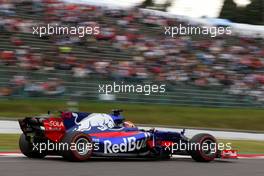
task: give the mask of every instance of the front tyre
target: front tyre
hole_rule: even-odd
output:
[[[26,139],[26,135],[25,134],[21,134],[19,141],[19,146],[22,153],[26,156],[30,158],[44,158],[46,156],[46,152],[44,151],[40,152],[39,150],[35,150],[33,145],[30,141]]]
[[[62,141],[63,144],[67,144],[68,147],[69,148],[63,151],[62,150],[62,155],[66,160],[71,161],[84,161],[88,160],[91,156],[93,148],[93,145],[91,137],[89,135],[79,132],[74,132],[72,133],[66,134],[63,140]]]
[[[209,162],[214,160],[217,156],[217,141],[212,135],[204,133],[202,133],[194,136],[190,141],[192,148],[189,151],[191,156],[195,161],[200,162]],[[192,147],[194,146],[196,146],[197,147]]]

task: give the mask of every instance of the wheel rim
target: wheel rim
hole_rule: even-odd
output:
[[[202,144],[202,150],[203,154],[207,156],[211,156],[215,154],[212,152],[212,144],[216,144],[214,143],[216,142],[211,139],[207,139],[203,141]],[[207,149],[204,149],[204,146],[207,146]],[[213,149],[214,151],[215,149],[216,148]]]
[[[91,149],[87,146],[91,146],[90,145],[88,145],[92,143],[87,139],[82,137],[80,138],[76,141],[76,150],[78,154],[82,156],[87,155],[90,151]]]

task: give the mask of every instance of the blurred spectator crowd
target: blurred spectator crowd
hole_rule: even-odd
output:
[[[33,81],[28,79],[24,76],[18,76],[18,75],[13,77],[5,87],[0,88],[0,96],[5,96],[22,94],[26,94],[29,96],[35,97],[40,96],[57,96],[61,95],[65,92],[65,88],[63,85],[63,81],[59,79],[55,78],[51,78],[44,82],[37,81]]]
[[[264,101],[264,50],[263,39],[251,38],[236,35],[211,38],[208,36],[180,36],[173,38],[164,35],[164,26],[170,26],[188,23],[178,19],[159,16],[143,12],[142,10],[133,8],[124,10],[84,5],[68,4],[53,0],[18,0],[14,1],[6,0],[0,0],[0,33],[7,33],[10,39],[10,43],[15,46],[15,50],[6,50],[0,49],[0,65],[15,66],[19,68],[32,71],[39,70],[50,72],[56,70],[67,70],[76,78],[88,78],[92,75],[96,75],[99,77],[117,80],[131,79],[136,80],[145,80],[164,81],[174,84],[190,84],[203,87],[214,86],[222,87],[227,93],[238,95],[248,95],[254,97],[260,101]],[[34,48],[29,46],[20,38],[15,35],[18,33],[32,33],[32,26],[44,25],[45,24],[55,24],[59,25],[66,24],[76,26],[81,25],[100,26],[100,34],[95,36],[88,36],[81,38],[73,35],[67,36],[51,36],[43,37],[43,40],[48,40],[53,47],[49,52],[43,52],[41,48]],[[123,52],[127,52],[131,54],[131,59],[115,58],[115,56],[111,59],[104,59],[87,56],[87,59],[81,59],[76,57],[72,50],[77,46],[88,47],[94,47],[94,52],[100,52],[100,45],[108,44],[116,53]],[[25,6],[29,9],[28,13],[37,16],[43,20],[23,19],[15,13],[20,6]],[[26,86],[25,90],[29,91],[36,90],[44,90],[47,84],[30,83],[31,86]],[[20,84],[24,86],[26,81],[22,79],[15,87],[20,87]],[[147,29],[156,29],[156,33],[154,33]],[[58,84],[60,88],[52,90],[62,90]]]

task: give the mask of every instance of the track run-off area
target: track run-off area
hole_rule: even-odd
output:
[[[185,135],[188,137],[191,137],[199,133],[208,133],[216,137],[217,138],[225,139],[242,140],[251,140],[264,141],[264,133],[244,132],[225,131],[215,130],[192,129],[191,129],[186,129]],[[0,120],[0,134],[21,134],[22,132],[17,121]],[[169,131],[174,131],[179,132],[183,129],[177,128],[159,127],[155,128],[158,130]],[[147,130],[154,127],[151,127],[140,125],[139,128],[145,129]]]

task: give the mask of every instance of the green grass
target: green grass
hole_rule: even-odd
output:
[[[15,134],[0,134],[0,151],[7,151],[9,152],[14,151],[18,151],[19,149],[19,136],[21,135]]]
[[[237,150],[238,150],[239,153],[248,154],[264,154],[264,141],[250,141],[234,140],[219,140],[219,142],[227,143],[231,143],[232,149]]]
[[[104,103],[83,101],[79,103],[79,111],[96,112],[104,112],[108,113],[112,109],[119,108],[124,110],[124,115],[127,119],[136,123],[149,124],[162,125],[181,126],[194,127],[211,128],[230,129],[245,130],[264,131],[264,109],[238,108],[213,108],[191,107],[167,105],[134,104],[124,103]],[[65,101],[53,100],[41,100],[37,99],[35,100],[0,100],[0,117],[9,118],[21,118],[27,116],[32,116],[47,113],[48,110],[54,111],[67,109],[68,105]]]
[[[264,142],[262,141],[251,141],[233,140],[219,140],[219,142],[227,143],[230,142],[232,147],[232,149],[236,149],[240,152],[238,153],[251,154],[264,154]],[[19,151],[18,140],[19,142],[19,135],[17,134],[0,134],[0,151],[3,152],[3,151],[7,152],[15,151]]]

